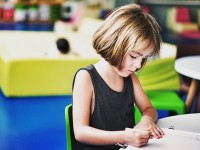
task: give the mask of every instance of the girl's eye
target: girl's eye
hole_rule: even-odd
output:
[[[131,58],[136,59],[138,57],[130,55]]]

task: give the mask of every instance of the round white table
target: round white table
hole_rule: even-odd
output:
[[[192,104],[196,93],[198,89],[197,89],[198,84],[198,80],[200,80],[200,56],[185,56],[187,57],[182,57],[178,59],[176,59],[175,64],[175,70],[179,73],[188,77],[192,78],[192,81],[189,89],[187,98],[185,103],[186,105],[186,111],[187,113],[191,111]]]
[[[158,120],[157,125],[162,128],[172,128],[176,130],[180,130],[184,131],[195,132],[200,133],[200,113],[195,113],[191,114],[187,114],[172,116],[164,118]]]
[[[199,150],[200,144],[200,113],[195,113],[191,114],[187,114],[179,115],[163,118],[158,120],[157,125],[162,128],[165,134],[162,138],[158,139],[153,138],[149,140],[148,144],[146,146],[138,147],[129,146],[125,149],[128,150],[144,150],[142,149],[149,150],[168,150],[175,149],[188,150],[190,149],[195,150]],[[169,128],[173,128],[174,130],[169,129]],[[124,149],[119,149],[122,150]]]
[[[187,57],[183,57],[176,59],[175,64],[175,70],[181,74],[192,78],[195,79],[200,80],[200,56],[185,56]]]

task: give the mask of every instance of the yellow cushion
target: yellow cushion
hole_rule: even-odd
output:
[[[55,42],[57,38],[56,34],[52,32],[40,32],[6,31],[1,31],[0,42],[0,82],[1,88],[5,96],[36,96],[57,95],[61,95],[72,94],[72,83],[75,72],[80,68],[85,67],[91,64],[95,63],[100,59],[97,55],[95,51],[92,47],[92,41],[86,37],[80,36],[74,33],[66,34],[71,46],[75,52],[79,54],[78,56],[74,55],[68,55],[61,57],[48,57],[46,54],[50,49]]]
[[[87,65],[92,64],[99,60],[96,58],[90,58],[72,57],[67,59],[63,58],[54,58],[56,59],[50,58],[45,58],[19,59],[15,59],[8,62],[5,61],[0,58],[0,80],[1,88],[5,96],[36,96],[57,95],[61,95],[72,94],[72,83],[74,75],[77,70],[82,67],[86,67]]]
[[[139,79],[145,91],[166,90],[178,90],[180,87],[180,83],[179,78],[177,73],[174,69],[174,62],[175,58],[173,57],[168,57],[170,58],[158,59],[153,61],[147,62],[147,63],[143,69],[139,74]]]

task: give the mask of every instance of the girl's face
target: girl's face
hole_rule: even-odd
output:
[[[134,72],[138,69],[142,67],[142,63],[143,59],[147,58],[152,52],[154,49],[153,45],[152,44],[147,46],[146,46],[145,50],[144,48],[140,49],[142,50],[138,49],[137,52],[132,51],[127,53],[125,56],[123,65],[122,66],[120,69],[115,67],[114,68],[114,69],[119,75],[123,77],[127,77],[128,76]],[[143,44],[145,43],[141,43],[141,45]]]

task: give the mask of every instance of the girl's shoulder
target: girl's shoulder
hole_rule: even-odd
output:
[[[92,85],[92,82],[90,74],[86,68],[82,68],[78,70],[74,77],[73,85],[74,86],[72,87],[77,86],[80,88],[78,89],[83,88],[82,90],[84,90],[86,87],[86,89],[92,86],[89,85]]]
[[[90,72],[89,74],[90,69],[86,68],[83,68],[79,69],[76,73],[75,77],[76,79],[79,78],[84,79],[90,77]]]

